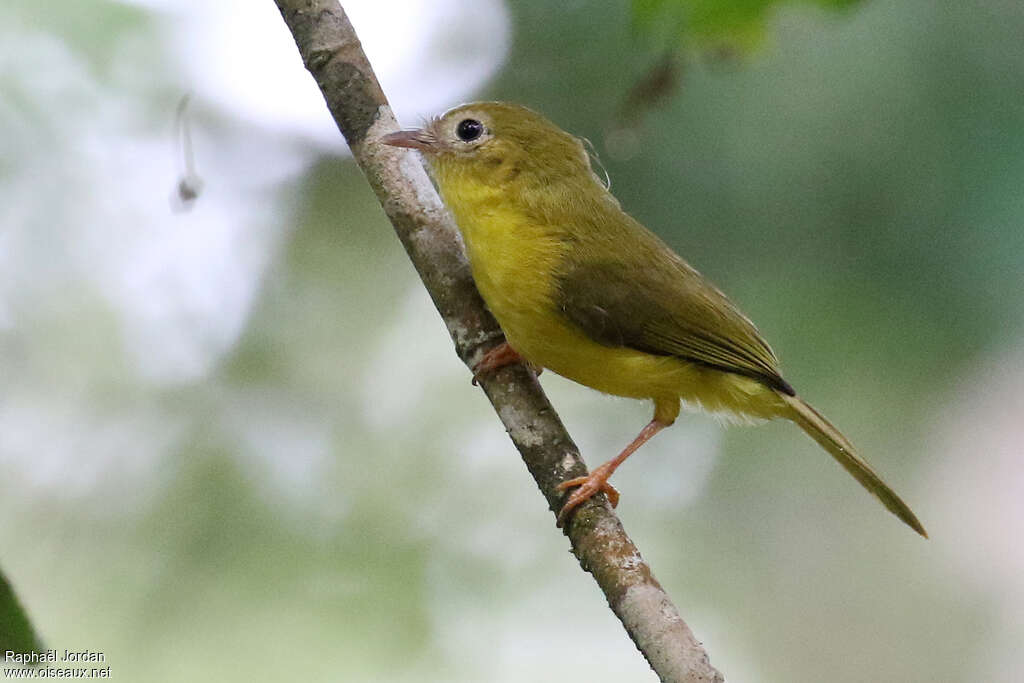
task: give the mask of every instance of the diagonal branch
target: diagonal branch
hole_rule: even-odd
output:
[[[350,22],[336,0],[274,0],[295,39],[305,65],[315,79],[338,126],[381,203],[455,342],[456,352],[470,367],[490,348],[502,341],[502,333],[476,291],[456,227],[415,155],[376,143],[380,136],[397,130],[397,123]],[[566,533],[582,568],[591,573],[635,644],[664,683],[691,683],[724,681],[642,558],[603,496],[597,496],[578,508]],[[484,377],[481,384],[553,512],[560,509],[563,495],[555,488],[561,481],[585,474],[586,469],[575,446],[532,373],[516,364]]]

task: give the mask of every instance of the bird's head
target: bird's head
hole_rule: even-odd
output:
[[[477,102],[457,107],[429,121],[420,129],[402,131],[383,136],[380,141],[388,145],[419,150],[426,157],[442,190],[451,182],[462,182],[471,177],[477,182],[493,185],[521,184],[525,186],[538,186],[584,178],[590,183],[593,178],[588,154],[581,140],[562,130],[543,116],[523,106],[499,102]]]

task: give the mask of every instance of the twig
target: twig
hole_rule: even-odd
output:
[[[186,210],[190,208],[201,193],[203,182],[196,171],[190,123],[188,111],[191,95],[187,92],[179,101],[175,116],[175,153],[181,152],[179,168],[179,179],[174,200],[174,208],[181,210]]]
[[[502,333],[477,294],[456,228],[416,155],[376,143],[380,136],[398,129],[397,123],[350,22],[336,0],[275,0],[298,46],[302,59],[323,93],[329,109],[393,225],[454,340],[457,353],[471,368],[487,349],[502,341]],[[577,510],[567,531],[574,552],[584,570],[591,573],[638,648],[664,683],[687,683],[724,681],[642,558],[603,496],[597,496]],[[516,364],[482,378],[482,386],[553,512],[560,509],[563,495],[554,488],[563,480],[585,474],[586,470],[576,448],[531,372]]]

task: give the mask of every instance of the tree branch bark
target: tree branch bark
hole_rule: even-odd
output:
[[[376,143],[381,136],[399,127],[350,22],[336,0],[274,0],[295,40],[304,63],[320,87],[329,109],[392,224],[447,327],[460,358],[470,367],[490,348],[504,340],[500,329],[485,307],[475,287],[456,226],[433,187],[420,160],[414,154]],[[591,573],[632,639],[663,683],[691,683],[724,681],[642,558],[603,496],[596,496],[576,510],[566,532],[582,568]],[[484,377],[480,383],[554,514],[558,512],[565,496],[554,488],[563,480],[586,474],[586,468],[575,446],[531,371],[515,364]]]

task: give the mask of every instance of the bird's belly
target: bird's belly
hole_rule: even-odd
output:
[[[499,318],[510,344],[527,360],[578,383],[608,394],[639,399],[651,399],[668,411],[676,410],[680,400],[690,407],[714,413],[733,421],[742,422],[772,417],[779,402],[775,392],[756,380],[689,362],[677,357],[655,355],[628,348],[607,346],[596,343],[558,315],[553,313],[531,316],[528,326],[521,327],[518,318],[505,319]]]
[[[496,315],[505,332],[510,344],[527,360],[581,384],[609,394],[635,398],[654,398],[664,396],[679,396],[685,391],[685,387],[698,381],[699,369],[670,357],[656,356],[627,348],[604,346],[593,341],[554,311],[534,311],[526,315],[515,312],[505,316],[495,311]]]

